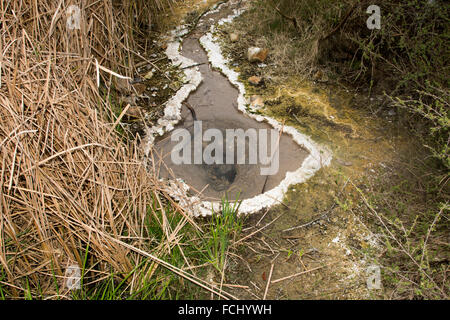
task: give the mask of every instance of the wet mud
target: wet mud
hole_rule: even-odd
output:
[[[308,156],[308,152],[294,141],[290,135],[271,132],[272,127],[268,124],[254,120],[237,109],[238,89],[233,86],[224,75],[210,67],[207,55],[199,42],[199,38],[209,30],[211,25],[232,13],[233,6],[230,6],[218,12],[206,15],[198,22],[196,29],[183,39],[181,54],[194,61],[203,78],[202,82],[195,92],[191,93],[187,102],[194,110],[194,114],[187,107],[183,107],[181,111],[182,121],[170,132],[155,141],[154,155],[159,165],[161,178],[177,178],[181,179],[190,186],[191,193],[207,201],[216,201],[226,196],[230,199],[246,199],[270,190],[278,185],[285,177],[287,172],[294,171],[300,167],[304,159]],[[250,162],[250,150],[259,150],[250,144],[255,140],[245,139],[245,163],[221,164],[194,164],[194,135],[203,134],[207,129],[217,129],[221,131],[225,142],[228,129],[243,129],[244,132],[251,129],[259,133],[262,129],[267,130],[267,140],[258,139],[258,148],[262,143],[267,145],[267,156],[269,159],[277,147],[279,152],[277,173],[271,175],[263,175],[260,168],[276,167],[275,158],[268,164],[262,164],[258,155],[256,164]],[[184,129],[189,132],[192,140],[190,144],[191,154],[191,164],[179,164],[172,161],[171,152],[181,142],[172,140],[171,136],[178,129]],[[194,115],[201,123],[201,130],[194,126]],[[223,148],[225,158],[227,152],[232,152],[229,145]],[[234,156],[236,157],[238,147],[236,142],[234,148]],[[202,150],[206,148],[209,142],[203,141]],[[276,143],[270,138],[276,133]]]

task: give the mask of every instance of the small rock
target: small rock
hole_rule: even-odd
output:
[[[152,78],[154,74],[152,71],[150,71],[143,77],[148,80]]]
[[[252,95],[250,99],[250,107],[254,109],[256,109],[264,107],[264,101],[262,97],[258,95]]]
[[[233,42],[237,42],[239,39],[239,35],[235,33],[230,33],[229,38],[230,36],[230,41]]]
[[[255,47],[252,47],[248,48],[247,56],[249,61],[252,62],[264,62],[268,55],[268,49],[266,48],[262,49],[262,48]]]
[[[254,76],[252,76],[248,78],[249,83],[251,83],[253,85],[257,86],[261,84],[263,80],[262,77]]]

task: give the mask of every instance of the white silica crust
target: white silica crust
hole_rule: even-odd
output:
[[[198,67],[184,69],[185,79],[185,83],[176,93],[176,94],[167,101],[164,111],[164,116],[158,120],[158,124],[146,129],[146,140],[143,144],[144,148],[144,152],[147,156],[153,143],[156,135],[162,136],[165,133],[173,130],[175,125],[181,120],[181,108],[182,102],[186,100],[191,92],[195,90],[199,86],[203,79]],[[176,64],[181,68],[188,67],[195,64],[195,61],[185,57],[180,54],[180,50],[181,42],[180,38],[185,35],[188,31],[183,25],[172,32],[165,52],[167,56],[175,66]]]
[[[222,72],[239,91],[238,100],[238,109],[243,113],[259,122],[265,121],[274,128],[290,135],[297,144],[307,150],[309,154],[298,169],[293,172],[287,172],[285,177],[278,186],[252,198],[242,200],[239,210],[239,214],[248,214],[257,212],[281,202],[290,185],[302,183],[311,177],[323,166],[328,166],[332,158],[331,153],[327,148],[316,143],[309,137],[301,133],[291,126],[283,126],[276,120],[267,116],[258,115],[247,112],[248,101],[245,97],[245,89],[244,84],[238,81],[239,74],[227,66],[228,61],[223,56],[220,46],[214,41],[218,40],[213,36],[214,26],[212,26],[211,31],[200,38],[200,43],[207,53],[211,65]],[[172,130],[174,125],[180,120],[180,114],[181,104],[202,81],[202,77],[197,67],[184,70],[188,81],[167,103],[164,116],[158,121],[158,125],[149,129],[147,133],[151,136],[146,146],[146,154],[150,149],[154,140],[153,136],[157,134],[161,135]],[[170,188],[169,193],[185,208],[190,210],[193,216],[207,216],[221,210],[221,203],[201,201],[199,197],[191,197],[185,196],[190,187],[180,179],[169,181]],[[170,41],[166,53],[169,58],[175,64],[181,63],[181,67],[192,65],[194,61],[184,57],[179,53],[180,41]],[[219,21],[218,25],[230,22],[244,11],[235,9],[233,14]],[[179,38],[184,32],[177,31],[172,33],[174,40],[176,34]]]

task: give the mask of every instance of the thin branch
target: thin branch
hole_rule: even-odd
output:
[[[428,273],[423,270],[422,266],[411,256],[410,252],[405,249],[403,245],[395,236],[392,232],[387,226],[376,210],[370,205],[360,189],[354,185],[352,181],[349,182],[355,187],[355,188],[361,196],[364,203],[367,207],[377,218],[380,222],[384,228],[392,238],[399,246],[400,248],[413,262],[433,284],[443,295],[446,298],[448,298],[447,294],[438,286]]]
[[[361,1],[357,1],[351,6],[347,12],[344,17],[338,25],[330,32],[324,37],[321,38],[321,41],[323,41],[329,38],[330,37],[342,28],[342,27],[348,19],[359,3]]]
[[[269,3],[268,3],[270,7],[271,7],[275,10],[284,18],[292,22],[294,26],[297,31],[301,31],[299,29],[299,24],[296,17],[290,17],[283,13],[278,7],[278,6],[276,7]]]
[[[296,277],[300,275],[301,275],[324,268],[333,264],[336,263],[336,262],[321,266],[308,270],[297,273],[292,275],[277,279],[278,280],[273,280],[271,283],[273,284],[286,280]]]

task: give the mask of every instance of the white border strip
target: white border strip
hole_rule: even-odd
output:
[[[202,81],[203,79],[198,67],[186,68],[193,65],[197,62],[181,55],[180,50],[181,42],[180,38],[186,34],[188,30],[184,25],[172,31],[165,53],[171,61],[173,65],[179,65],[180,68],[185,68],[184,71],[186,82],[176,93],[176,94],[167,101],[164,111],[164,116],[157,121],[158,124],[150,128],[146,127],[146,141],[143,142],[145,155],[149,155],[150,150],[154,142],[156,135],[162,136],[164,133],[172,131],[174,127],[181,119],[181,108],[182,102],[186,100],[192,91],[195,91]]]

